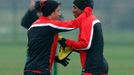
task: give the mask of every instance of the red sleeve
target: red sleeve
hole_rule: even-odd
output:
[[[82,24],[80,28],[79,37],[78,41],[74,41],[69,39],[66,40],[66,45],[72,47],[73,49],[80,50],[88,50],[90,48],[92,40],[93,34],[93,27],[95,23],[99,22],[99,20],[92,21],[89,17],[87,20],[86,18],[86,20],[82,22]],[[88,22],[88,23],[87,24],[87,22]]]
[[[56,29],[57,32],[60,32],[68,30],[72,30],[77,28],[80,27],[81,24],[84,19],[88,17],[88,15],[90,15],[91,8],[87,7],[83,10],[85,11],[77,18],[73,20],[69,21],[59,21],[51,20],[46,17],[40,17],[40,19],[38,19],[35,23],[34,21],[34,25],[32,25],[29,29],[33,27],[42,26],[49,26],[55,29]]]
[[[67,21],[53,21],[53,23],[55,26],[55,28],[59,29],[63,29],[67,30],[65,29],[70,30],[80,27],[82,21],[89,16],[92,9],[88,7],[87,6],[84,10],[84,12],[77,18],[73,20]]]

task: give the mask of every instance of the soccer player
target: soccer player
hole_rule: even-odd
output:
[[[42,17],[42,12],[40,10],[41,6],[41,2],[44,2],[46,0],[36,1],[36,2],[33,0],[31,0],[30,5],[30,7],[28,11],[27,11],[22,19],[21,24],[24,28],[28,29],[32,24],[33,22],[37,20],[41,15]],[[70,59],[66,58],[63,60],[59,60],[57,56],[55,58],[55,62],[62,64],[60,65],[67,66],[69,64],[69,60]]]
[[[58,20],[61,14],[60,11],[60,3],[57,2],[53,0],[49,0],[44,2],[43,2],[40,10],[43,14],[43,16],[42,16],[32,24],[28,30],[28,43],[27,58],[26,65],[25,63],[24,75],[50,75],[50,74],[55,57],[57,44],[58,39],[58,35],[57,35],[59,32],[68,31],[72,30],[79,27],[79,26],[83,20],[84,19],[89,15],[89,11],[90,9],[89,7],[85,8],[85,9],[81,15],[76,19],[71,21],[63,22]]]
[[[80,15],[83,11],[86,6],[89,5],[91,10],[90,11],[90,16],[86,19],[82,23],[80,26],[79,36],[78,37],[78,41],[74,41],[70,39],[60,38],[59,43],[64,47],[68,46],[72,48],[75,52],[76,51],[80,53],[81,64],[82,66],[82,75],[108,75],[108,65],[103,54],[103,45],[104,47],[103,35],[100,21],[92,14],[92,10],[94,5],[93,0],[87,0],[88,2],[89,3],[84,2],[83,4],[82,0],[74,0],[74,4],[73,8],[72,12],[73,11],[75,17],[81,16]]]

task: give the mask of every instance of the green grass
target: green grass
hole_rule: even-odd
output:
[[[24,44],[23,46],[14,44],[8,44],[6,45],[1,45],[0,48],[0,60],[1,58],[0,63],[0,75],[22,75],[23,65],[24,67],[25,55],[26,55],[25,52],[26,50]]]
[[[134,57],[134,49],[133,51],[134,47],[131,45],[106,45],[105,49],[105,53],[104,54],[109,64],[109,75],[134,75],[133,69],[134,71],[134,64],[133,66],[134,60],[133,61]],[[73,55],[72,53],[72,57],[71,57],[73,61],[71,61],[68,67],[64,69],[61,68],[64,68],[60,66],[59,73],[59,75],[80,75],[81,68],[79,62],[79,58],[75,56],[77,56],[77,54]]]
[[[134,49],[133,51],[134,47],[131,45],[113,45],[115,46],[107,45],[109,46],[105,47],[105,56],[106,56],[109,63],[109,68],[110,68],[109,70],[109,74],[112,75],[134,75],[133,69],[134,71],[134,64],[133,66],[134,60],[133,61],[134,55],[134,53],[133,55],[134,51]]]
[[[133,69],[134,71],[134,64],[133,66],[134,60],[133,61],[134,57],[134,49],[133,51],[134,47],[131,45],[120,45],[116,44],[116,45],[107,44],[106,46],[105,44],[105,49],[103,50],[105,50],[104,54],[109,64],[109,75],[134,75]],[[0,47],[0,60],[1,58],[0,65],[0,75],[22,75],[23,71],[23,69],[25,61],[26,49],[26,45],[22,44],[7,44],[3,45],[3,43]],[[70,64],[66,67],[64,67],[59,64],[58,65],[58,75],[80,75],[81,71],[80,61],[79,58],[79,54],[75,53],[73,53],[72,55],[71,53],[70,60],[71,58]]]
[[[134,75],[134,56],[134,35],[132,34],[126,33],[124,34],[105,34],[104,37],[105,41],[104,54],[109,64],[109,75]],[[6,39],[8,40],[4,40],[1,35],[0,44],[0,75],[23,75],[23,68],[25,63],[26,55],[26,48],[27,50],[26,41],[26,36],[24,37],[24,35],[21,35],[22,37],[13,40],[9,38]],[[81,71],[81,67],[79,58],[79,54],[77,53],[72,53],[71,56],[69,56],[71,60],[69,65],[66,67],[61,66],[63,65],[58,64],[58,75],[80,75]],[[70,33],[66,33],[65,37],[67,37],[71,38],[76,39],[77,35],[77,33],[75,32],[68,32]],[[67,36],[70,35],[74,35],[75,33],[75,36]]]

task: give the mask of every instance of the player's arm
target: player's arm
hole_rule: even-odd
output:
[[[77,18],[73,20],[67,21],[54,21],[50,22],[53,24],[49,26],[54,27],[52,28],[56,29],[57,32],[60,32],[72,30],[80,27],[81,24],[84,19],[88,17],[91,13],[89,12],[91,12],[91,8],[90,7],[86,7],[81,15]]]
[[[28,29],[32,24],[34,21],[38,19],[38,17],[36,15],[36,11],[34,10],[35,6],[35,1],[33,0],[31,0],[30,5],[30,7],[24,15],[21,21],[21,26],[23,26],[23,27]]]
[[[76,41],[69,39],[61,38],[63,39],[59,41],[61,45],[65,46],[63,47],[68,46],[72,48],[72,49],[79,50],[88,50],[90,48],[92,40],[93,34],[93,27],[97,22],[98,24],[99,20],[95,20],[94,22],[93,20],[93,23],[89,25],[83,26],[85,25],[82,25],[81,30],[80,36],[78,41]],[[84,24],[87,24],[86,20]]]
[[[28,10],[23,17],[21,21],[21,26],[22,26],[28,29],[32,24],[32,23],[39,18],[36,16],[36,13],[37,12]]]

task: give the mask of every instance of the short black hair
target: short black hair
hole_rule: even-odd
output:
[[[43,16],[48,16],[52,14],[52,11],[53,13],[56,9],[61,3],[58,2],[53,0],[48,0],[44,2],[44,5],[42,9],[41,9],[43,13]]]
[[[56,9],[61,3],[54,0],[48,0],[43,2],[37,1],[36,0],[35,7],[35,11],[38,12],[39,11],[43,13],[43,16],[48,16],[52,14],[52,11],[53,13]]]
[[[75,5],[80,9],[83,10],[88,6],[84,3],[87,2],[88,5],[93,9],[94,4],[93,1],[94,0],[86,0],[88,1],[84,0],[86,1],[80,0],[74,0],[73,3]]]

